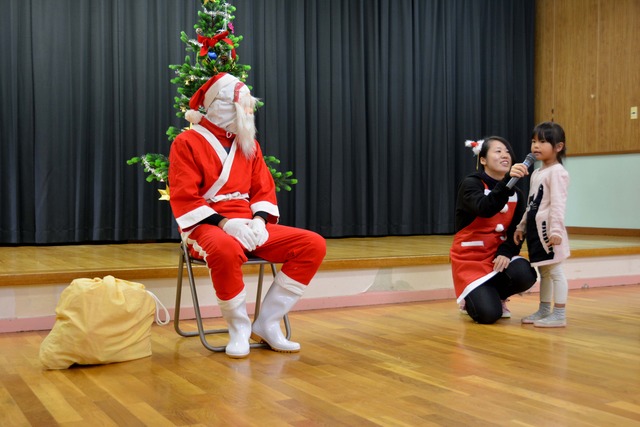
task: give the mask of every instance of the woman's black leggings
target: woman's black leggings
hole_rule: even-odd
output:
[[[536,281],[537,277],[536,271],[531,266],[529,262],[522,257],[512,261],[504,271],[497,274],[487,281],[472,291],[465,297],[466,309],[470,317],[479,324],[492,324],[502,317],[502,305],[501,301],[506,299],[510,296],[523,292],[531,288]]]

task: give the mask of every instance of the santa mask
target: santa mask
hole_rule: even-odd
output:
[[[191,109],[184,115],[187,120],[195,124],[199,123],[203,115],[197,110],[202,107],[206,112],[205,117],[212,123],[231,133],[236,134],[235,142],[246,157],[251,159],[255,154],[255,136],[256,130],[253,112],[255,108],[256,98],[252,97],[247,86],[234,76],[224,73],[220,73],[212,78],[200,88],[192,97],[189,104]]]

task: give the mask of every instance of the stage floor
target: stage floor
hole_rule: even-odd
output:
[[[108,274],[125,276],[131,279],[142,278],[176,278],[178,263],[179,247],[177,242],[160,243],[95,244],[81,245],[0,247],[0,286],[11,286],[69,282],[80,275],[84,277],[102,277]],[[447,264],[449,260],[449,251],[453,235],[429,235],[425,236],[398,236],[327,239],[327,255],[320,270],[331,270]],[[640,254],[640,237],[625,236],[581,235],[570,235],[572,257],[595,257]],[[526,246],[523,253],[526,257]]]

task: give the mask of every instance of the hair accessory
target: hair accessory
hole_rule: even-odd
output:
[[[479,156],[479,154],[482,148],[484,141],[484,139],[476,141],[470,140],[466,140],[465,142],[465,146],[468,147],[472,148],[473,154],[477,157],[476,170],[478,170],[480,165]]]
[[[480,153],[484,140],[472,141],[474,140],[466,140],[465,142],[465,146],[468,147],[472,148],[473,153],[477,156]]]

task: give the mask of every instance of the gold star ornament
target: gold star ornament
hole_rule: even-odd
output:
[[[170,191],[168,185],[164,190],[162,189],[158,189],[158,193],[159,192],[161,196],[160,196],[159,200],[163,200],[168,201],[170,200]]]

